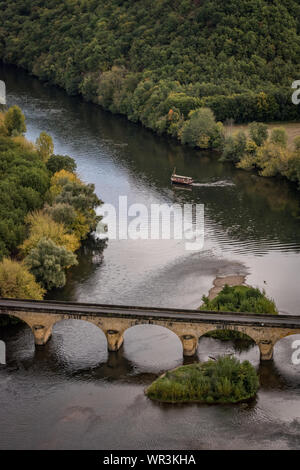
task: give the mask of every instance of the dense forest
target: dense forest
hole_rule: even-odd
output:
[[[29,70],[41,79],[65,88],[69,94],[81,94],[112,112],[126,114],[128,118],[160,133],[167,133],[185,142],[184,129],[191,124],[191,111],[202,107],[212,109],[217,121],[233,120],[239,122],[283,120],[300,120],[300,107],[291,103],[292,81],[299,79],[300,35],[300,6],[297,0],[145,0],[136,1],[104,0],[18,0],[11,2],[0,0],[0,58]],[[208,142],[202,142],[202,147],[213,148],[218,133],[216,129]]]

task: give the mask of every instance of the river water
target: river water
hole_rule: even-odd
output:
[[[53,137],[56,153],[69,155],[75,158],[81,178],[95,184],[97,194],[103,201],[117,205],[119,196],[128,196],[128,203],[142,203],[149,207],[153,203],[204,203],[205,223],[205,243],[200,252],[186,251],[184,241],[110,240],[101,257],[96,256],[87,248],[81,251],[79,266],[69,271],[66,288],[49,293],[49,298],[89,302],[191,308],[198,307],[217,276],[245,275],[247,284],[264,288],[282,313],[297,315],[300,302],[299,276],[300,268],[300,197],[295,187],[283,181],[263,179],[218,162],[217,156],[183,147],[171,140],[157,136],[122,117],[111,115],[77,97],[68,97],[62,90],[47,86],[14,67],[0,66],[0,79],[6,81],[8,104],[18,104],[26,115],[27,137],[34,141],[43,129]],[[0,368],[0,448],[69,449],[140,449],[300,448],[300,365],[292,365],[292,343],[297,337],[285,338],[276,345],[273,362],[260,365],[258,347],[239,348],[232,343],[203,338],[199,341],[198,358],[203,361],[210,355],[234,353],[242,359],[248,358],[257,368],[260,375],[261,387],[256,399],[250,403],[233,406],[178,406],[154,404],[144,396],[144,389],[160,372],[183,364],[180,340],[168,330],[153,326],[137,326],[126,331],[124,346],[118,353],[107,354],[105,336],[94,325],[72,320],[56,324],[51,341],[42,349],[35,349],[31,332],[25,325],[8,328],[0,333],[7,345],[7,366]],[[179,190],[170,186],[170,175],[175,165],[179,174],[191,175],[198,184],[190,190]]]

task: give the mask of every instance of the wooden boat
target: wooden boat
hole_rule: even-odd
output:
[[[178,175],[174,172],[176,172],[176,168],[174,168],[171,178],[171,182],[174,184],[191,185],[193,184],[193,178],[191,177]]]

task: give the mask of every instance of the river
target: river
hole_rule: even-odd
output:
[[[77,97],[68,97],[63,90],[45,85],[16,68],[1,65],[0,78],[6,82],[8,104],[18,104],[26,115],[27,137],[34,141],[43,129],[53,137],[56,153],[69,155],[75,158],[81,178],[95,184],[97,194],[103,201],[117,205],[119,195],[127,195],[129,203],[142,203],[149,207],[151,203],[204,203],[205,221],[205,247],[199,252],[187,251],[183,241],[110,240],[103,252],[103,260],[96,257],[87,249],[81,251],[79,266],[69,271],[66,288],[52,292],[48,297],[63,300],[155,306],[197,308],[217,276],[245,275],[247,284],[264,288],[267,294],[274,299],[281,313],[298,315],[300,300],[299,278],[300,266],[300,196],[295,187],[283,181],[262,178],[218,162],[218,156],[183,147],[172,140],[157,136],[122,117],[109,114]],[[198,358],[203,361],[210,355],[235,353],[240,358],[250,360],[259,370],[261,387],[256,399],[250,403],[233,406],[164,406],[152,403],[144,395],[144,388],[162,371],[183,363],[180,340],[164,328],[152,326],[137,326],[126,331],[124,346],[118,353],[107,354],[105,335],[94,326],[81,321],[72,320],[55,325],[51,341],[43,348],[35,350],[31,333],[26,326],[9,327],[1,334],[7,345],[7,366],[0,368],[0,448],[67,449],[142,449],[297,448],[300,444],[300,365],[292,365],[292,343],[296,336],[282,340],[275,346],[274,361],[259,366],[259,352],[256,346],[239,351],[233,343],[204,338],[199,341]],[[198,184],[190,191],[170,187],[170,174],[175,166],[179,174],[192,175]]]

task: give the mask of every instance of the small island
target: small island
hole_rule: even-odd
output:
[[[224,356],[215,361],[211,360],[204,363],[196,363],[179,367],[171,371],[165,373],[151,384],[145,391],[148,398],[156,401],[168,403],[196,403],[217,404],[236,403],[249,400],[255,396],[259,387],[259,380],[255,368],[247,361],[240,362],[238,359],[228,356]]]

